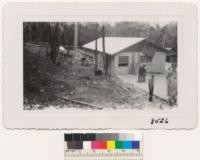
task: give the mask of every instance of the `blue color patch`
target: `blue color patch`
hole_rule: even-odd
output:
[[[132,149],[132,141],[124,141],[123,144],[123,148],[126,149]]]
[[[140,142],[138,141],[132,141],[132,148],[135,149],[139,149],[140,147]]]

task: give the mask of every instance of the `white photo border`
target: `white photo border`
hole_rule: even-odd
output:
[[[3,108],[3,123],[6,128],[42,129],[191,129],[196,127],[198,122],[197,99],[197,9],[195,5],[188,3],[10,3],[4,6],[3,17]],[[113,111],[103,111],[83,110],[71,112],[64,112],[60,110],[53,112],[47,111],[24,111],[23,108],[23,21],[67,21],[65,22],[73,21],[146,21],[144,20],[159,21],[177,21],[178,29],[178,108],[168,112],[162,111],[156,111],[146,112],[133,110]],[[157,124],[151,125],[151,118],[163,118],[168,119],[168,123]]]

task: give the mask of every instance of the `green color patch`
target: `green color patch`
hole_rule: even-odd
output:
[[[123,141],[116,141],[115,144],[116,149],[123,149]]]

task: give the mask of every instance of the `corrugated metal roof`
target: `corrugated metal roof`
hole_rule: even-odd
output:
[[[152,58],[154,55],[156,51],[155,46],[154,48],[151,44],[150,46],[150,43],[146,43],[144,46],[143,50],[143,54],[147,56]]]
[[[105,51],[107,54],[114,55],[114,54],[119,52],[120,51],[131,46],[140,42],[144,40],[146,38],[132,37],[105,37]],[[95,41],[93,41],[88,43],[84,45],[83,46],[83,47],[88,49],[95,50]],[[97,50],[101,52],[103,52],[102,45],[102,37],[98,39],[97,40]]]

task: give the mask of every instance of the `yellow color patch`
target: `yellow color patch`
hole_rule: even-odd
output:
[[[107,141],[107,149],[115,149],[115,141]]]

